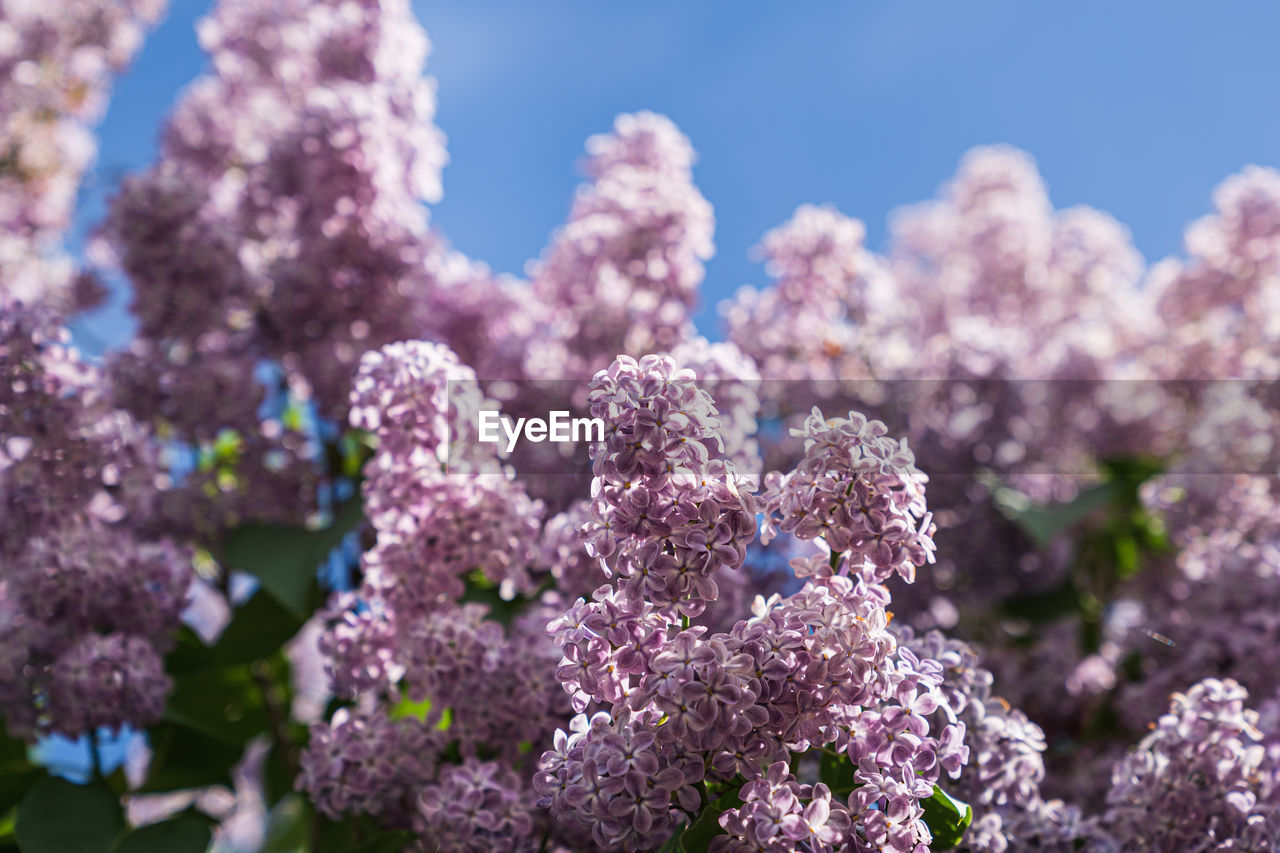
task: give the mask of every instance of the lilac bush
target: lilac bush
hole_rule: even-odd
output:
[[[1178,257],[1146,267],[1122,225],[1092,208],[1056,210],[1030,156],[1002,146],[971,151],[937,198],[894,216],[883,252],[867,245],[865,225],[833,208],[804,205],[761,241],[768,285],[745,287],[723,305],[723,342],[705,339],[691,321],[715,238],[712,208],[694,183],[694,145],[665,116],[629,113],[586,143],[585,180],[526,280],[498,275],[452,248],[428,217],[447,157],[425,64],[429,43],[404,0],[221,0],[198,28],[209,69],[185,91],[165,126],[156,163],[122,181],[82,263],[63,250],[76,187],[93,154],[89,128],[160,4],[78,0],[55,14],[32,3],[0,3],[0,475],[0,846],[36,851],[69,826],[86,849],[249,850],[593,851],[1262,851],[1280,846],[1280,687],[1270,655],[1280,637],[1278,354],[1280,343],[1280,174],[1255,166],[1224,182]],[[137,335],[98,361],[78,354],[66,325],[101,295],[103,279],[129,288]],[[578,442],[480,440],[490,417],[512,430],[559,409],[601,427]],[[85,768],[58,768],[47,748],[58,737],[87,748]],[[110,740],[127,742],[125,767],[105,766]]]

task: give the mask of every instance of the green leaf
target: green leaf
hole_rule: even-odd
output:
[[[221,667],[183,675],[175,679],[175,687],[168,700],[164,716],[166,721],[190,728],[230,745],[241,747],[266,730],[269,722],[264,708],[262,694],[247,665]]]
[[[362,507],[358,497],[343,505],[327,528],[316,530],[278,525],[246,525],[231,532],[224,541],[223,562],[226,567],[253,575],[270,595],[299,621],[306,621],[319,602],[317,574],[321,563],[363,519]]]
[[[187,811],[167,820],[140,828],[125,835],[115,847],[112,853],[205,853],[211,843],[211,819],[197,812]]]
[[[1166,463],[1158,458],[1147,456],[1127,456],[1103,459],[1099,465],[1109,480],[1127,484],[1135,497],[1139,486],[1146,481],[1162,473],[1166,467]]]
[[[739,785],[735,785],[715,800],[706,804],[696,820],[679,831],[667,842],[674,845],[671,849],[680,853],[704,853],[710,846],[712,840],[723,832],[719,822],[720,816],[726,811],[741,805]]]
[[[268,818],[266,837],[260,853],[306,853],[311,847],[311,830],[313,814],[312,809],[302,797],[297,794],[290,794],[280,801],[271,811]]]
[[[45,776],[34,785],[23,800],[19,808],[16,830],[17,839],[23,853],[109,853],[116,838],[124,827],[124,819],[118,799],[101,785],[79,786],[58,777]]]
[[[920,802],[924,812],[924,819],[933,837],[933,842],[930,846],[930,850],[936,851],[953,849],[960,843],[966,830],[972,821],[972,809],[968,804],[953,798],[935,784],[932,796]]]
[[[232,786],[232,770],[243,756],[244,748],[187,726],[170,722],[163,722],[147,730],[153,754],[146,780],[138,792],[143,793],[170,791],[221,785]]]
[[[31,787],[43,773],[41,769],[27,766],[21,769],[0,773],[0,813],[5,813],[13,809],[24,797]]]
[[[172,676],[209,669],[217,663],[212,650],[190,627],[183,625],[179,631],[175,648],[165,657],[165,670]]]
[[[215,659],[222,663],[245,663],[270,657],[291,639],[301,629],[302,621],[270,595],[259,591],[245,603],[236,609],[230,623],[213,647],[212,652]]]
[[[2,719],[0,719],[0,766],[7,766],[15,762],[27,762],[29,751],[28,745],[23,741],[9,736]]]
[[[413,701],[406,695],[392,708],[389,714],[391,719],[402,719],[411,717],[424,722],[431,708],[431,703],[428,698],[418,702]]]
[[[405,831],[384,831],[360,844],[346,849],[343,853],[399,853],[407,848],[417,838],[413,833]]]
[[[278,745],[273,743],[264,763],[263,774],[263,795],[269,809],[294,791],[294,785],[297,775],[297,768],[292,765],[287,755]]]
[[[820,760],[820,780],[827,785],[836,799],[845,799],[857,786],[854,776],[856,768],[847,755],[837,754],[824,749],[821,753]]]
[[[0,721],[0,816],[12,811],[39,777],[43,775],[43,771],[33,766],[29,759],[29,746],[23,741],[10,737],[4,727],[3,721]]]
[[[1127,532],[1120,532],[1115,535],[1113,542],[1114,557],[1118,577],[1123,581],[1136,575],[1141,567],[1141,554],[1138,540],[1135,535]]]
[[[1003,602],[1002,607],[1011,616],[1029,620],[1033,622],[1047,622],[1069,614],[1080,612],[1082,608],[1079,591],[1073,579],[1069,577],[1060,584],[1046,591],[1013,596]]]
[[[1060,535],[1087,518],[1113,504],[1124,492],[1124,485],[1114,482],[1105,482],[1081,491],[1073,500],[1065,503],[1049,505],[1032,505],[1020,508],[1012,508],[1006,504],[1004,510],[1007,516],[1026,532],[1039,547],[1044,548]]]

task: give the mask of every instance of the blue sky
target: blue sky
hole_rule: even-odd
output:
[[[744,283],[763,283],[763,272],[747,255],[764,231],[785,220],[800,202],[830,202],[867,223],[872,246],[883,246],[886,217],[894,207],[932,196],[970,146],[995,142],[1016,144],[1036,156],[1057,206],[1091,203],[1127,223],[1148,260],[1179,251],[1183,225],[1208,211],[1213,186],[1248,163],[1280,166],[1280,5],[1269,0],[1047,3],[1022,0],[767,3],[593,2],[454,0],[415,4],[435,46],[428,71],[439,80],[439,123],[450,138],[444,198],[432,217],[458,248],[502,271],[519,272],[567,212],[585,137],[608,128],[617,112],[650,109],[671,115],[700,151],[695,177],[717,214],[717,257],[710,263],[698,325],[714,338],[719,330],[714,305]],[[174,0],[168,18],[121,81],[102,125],[99,164],[84,192],[80,231],[100,218],[103,199],[121,174],[151,161],[161,120],[179,93],[204,65],[191,28],[209,4],[203,0]],[[129,335],[122,294],[113,306],[76,324],[82,343],[91,351]]]

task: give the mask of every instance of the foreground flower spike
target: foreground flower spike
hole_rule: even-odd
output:
[[[927,478],[915,465],[914,456],[903,440],[886,437],[886,425],[853,412],[845,419],[826,420],[816,407],[797,434],[805,440],[805,456],[794,472],[784,475],[773,471],[766,479],[763,501],[765,521],[762,538],[767,542],[777,531],[793,533],[802,540],[822,537],[835,555],[849,559],[840,568],[851,573],[865,573],[878,583],[896,572],[909,583],[914,580],[916,567],[932,561],[934,549],[932,517],[926,510],[924,495]]]
[[[378,440],[377,452],[365,465],[365,511],[377,534],[377,546],[365,555],[365,583],[400,618],[406,621],[462,594],[461,577],[478,570],[508,596],[533,588],[529,572],[542,514],[542,504],[530,500],[491,448],[476,441],[476,417],[485,403],[472,370],[463,366],[445,345],[425,342],[394,343],[364,355],[351,394],[350,424],[370,431]]]
[[[660,608],[674,606],[683,614],[696,617],[717,594],[715,575],[721,569],[739,569],[755,529],[755,503],[738,468],[725,460],[718,413],[710,395],[696,384],[694,372],[679,368],[671,357],[649,355],[639,361],[620,355],[609,369],[597,374],[588,397],[592,415],[603,419],[607,427],[604,444],[593,452],[592,519],[586,529],[592,552],[621,579],[628,597],[648,600]]]
[[[946,770],[960,772],[949,792],[973,807],[975,817],[959,849],[968,853],[1017,851],[1030,844],[1040,844],[1035,848],[1069,853],[1097,836],[1091,827],[1085,826],[1079,809],[1056,800],[1045,800],[1039,788],[1045,777],[1044,753],[1046,749],[1044,730],[993,692],[993,674],[982,667],[979,654],[971,645],[934,631],[918,636],[908,627],[898,628],[899,641],[921,659],[937,661],[944,669],[936,720],[945,717],[960,723],[944,734],[950,763]]]
[[[650,850],[705,805],[697,789],[704,782],[740,787],[744,806],[723,815],[724,849],[838,849],[870,837],[897,850],[913,851],[928,839],[922,804],[943,772],[955,776],[966,757],[961,726],[932,730],[928,719],[940,705],[941,665],[898,647],[888,628],[888,592],[867,570],[832,575],[829,552],[796,559],[797,574],[814,577],[792,596],[756,600],[754,615],[720,634],[688,623],[682,607],[671,608],[671,579],[654,571],[668,558],[689,566],[683,529],[695,510],[702,524],[726,510],[745,515],[755,503],[740,488],[713,490],[714,477],[735,476],[734,469],[716,458],[715,409],[690,372],[679,370],[671,359],[651,356],[638,361],[621,356],[592,385],[593,413],[607,421],[606,439],[595,455],[592,519],[583,529],[588,541],[616,578],[551,622],[547,629],[563,654],[557,677],[582,713],[595,704],[613,709],[578,717],[544,754],[534,784],[555,819],[589,828],[597,845]],[[832,802],[829,788],[798,785],[787,768],[794,756],[824,749],[845,763],[857,789],[845,804]],[[897,443],[886,439],[885,455],[910,477],[881,481],[878,464],[865,476],[914,519],[924,514],[923,480]],[[852,461],[848,453],[813,459],[811,475],[837,477]],[[714,561],[721,567],[736,567],[742,558],[728,548]]]

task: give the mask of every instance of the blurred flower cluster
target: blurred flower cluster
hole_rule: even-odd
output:
[[[1121,224],[1092,208],[1055,209],[1029,155],[1002,147],[971,151],[936,199],[897,213],[882,252],[866,246],[864,224],[829,207],[802,206],[759,247],[770,283],[742,289],[722,306],[724,341],[707,341],[691,322],[713,244],[713,211],[694,183],[692,143],[666,117],[637,112],[588,140],[584,182],[526,281],[499,275],[455,250],[429,223],[446,157],[423,33],[405,0],[220,0],[198,31],[210,61],[167,120],[157,161],[119,186],[83,271],[61,249],[108,84],[161,10],[154,3],[79,0],[57,7],[0,1],[0,566],[0,719],[12,740],[146,732],[125,793],[138,823],[183,807],[154,794],[235,785],[232,811],[218,810],[220,850],[251,849],[294,830],[314,849],[527,850],[904,851],[1262,851],[1280,846],[1280,611],[1280,174],[1254,166],[1222,183],[1210,214],[1187,230],[1184,257],[1146,265]],[[588,413],[606,428],[577,461],[551,441],[504,450],[475,440],[481,411],[517,418],[561,410]],[[138,334],[98,364],[79,356],[64,325],[93,301],[99,271],[128,281]]]

